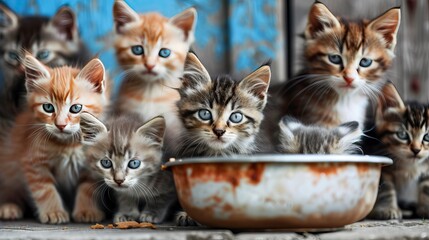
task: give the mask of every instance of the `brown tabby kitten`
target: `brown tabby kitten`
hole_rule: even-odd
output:
[[[410,210],[415,213],[418,217],[429,218],[429,119],[429,106],[414,102],[404,103],[392,83],[387,83],[383,90],[383,96],[380,98],[376,118],[376,130],[377,136],[381,143],[378,147],[382,149],[386,155],[392,158],[394,162],[393,165],[384,167],[382,170],[381,182],[375,207],[368,217],[376,219],[399,219],[403,216],[401,209],[406,210]]]
[[[227,156],[233,154],[248,154],[256,151],[255,139],[259,131],[259,127],[263,117],[263,112],[267,99],[267,95],[271,74],[269,66],[264,65],[240,81],[235,81],[227,75],[211,79],[206,69],[193,53],[188,53],[183,80],[183,86],[179,89],[180,99],[177,103],[180,118],[185,128],[180,143],[179,157],[206,156]]]
[[[52,18],[37,16],[19,16],[7,7],[0,3],[0,66],[2,83],[0,89],[0,102],[5,102],[9,103],[0,109],[0,137],[4,137],[4,135],[12,125],[15,118],[22,108],[22,104],[25,103],[25,77],[23,61],[25,54],[30,54],[44,64],[50,67],[55,67],[64,65],[77,66],[81,66],[90,60],[87,49],[80,40],[77,28],[77,22],[74,12],[68,7],[61,7]]]
[[[311,6],[304,36],[305,43],[304,50],[304,69],[299,75],[277,87],[271,88],[273,91],[270,103],[266,110],[270,116],[270,121],[266,121],[264,125],[268,133],[277,132],[277,124],[283,116],[288,115],[296,118],[306,124],[316,124],[328,127],[334,127],[349,121],[358,121],[362,128],[370,98],[375,101],[380,89],[386,81],[383,78],[385,72],[391,66],[394,55],[394,50],[396,43],[396,37],[400,21],[400,9],[396,8],[391,9],[382,15],[370,21],[365,20],[354,22],[335,17],[324,4],[317,2]],[[277,141],[269,134],[273,142]]]
[[[89,164],[95,173],[110,187],[115,191],[119,208],[114,217],[114,222],[133,221],[160,223],[164,220],[172,203],[177,202],[173,179],[170,171],[161,171],[163,138],[165,129],[165,122],[163,117],[157,117],[144,124],[138,114],[129,114],[114,119],[109,123],[109,131],[104,124],[89,113],[81,113],[81,123],[84,143],[90,146],[87,152]],[[138,206],[144,203],[144,207],[141,212]]]
[[[169,19],[157,13],[136,14],[124,1],[116,1],[113,10],[115,22],[116,38],[115,47],[117,60],[126,73],[119,90],[114,112],[118,114],[133,112],[141,115],[142,119],[146,121],[160,115],[164,116],[167,124],[165,144],[166,151],[173,150],[175,145],[173,139],[180,135],[181,125],[177,118],[175,102],[180,98],[176,89],[181,84],[179,79],[182,75],[186,54],[194,40],[194,32],[197,16],[195,9],[190,8]]]
[[[359,152],[361,148],[356,144],[361,141],[363,133],[359,126],[358,122],[355,121],[342,124],[332,129],[327,128],[315,125],[304,125],[296,119],[286,116],[288,117],[283,117],[279,125],[280,131],[279,138],[280,144],[278,147],[278,152],[292,154],[351,154]]]
[[[45,66],[32,56],[26,56],[24,62],[26,78],[27,101],[25,109],[18,116],[14,126],[8,135],[11,140],[0,147],[3,151],[0,157],[0,168],[2,172],[0,183],[0,219],[17,219],[22,217],[26,201],[31,200],[28,204],[35,205],[40,222],[53,224],[69,222],[69,214],[65,208],[60,192],[73,192],[79,178],[80,169],[85,159],[80,140],[80,112],[84,110],[100,117],[107,99],[105,95],[105,73],[103,65],[98,59],[92,60],[81,70],[68,67],[50,68]],[[100,221],[103,217],[103,213],[92,208],[78,191],[73,214],[77,221]]]

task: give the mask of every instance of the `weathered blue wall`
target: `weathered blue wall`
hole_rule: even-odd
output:
[[[158,11],[168,17],[172,16],[189,7],[194,6],[198,12],[198,20],[196,32],[196,42],[194,47],[213,75],[223,72],[231,72],[235,73],[248,72],[260,65],[265,60],[275,58],[277,53],[282,46],[278,41],[277,17],[275,13],[278,6],[279,0],[158,0],[154,1],[144,0],[126,0],[129,5],[138,12]],[[113,27],[112,7],[115,0],[4,0],[6,4],[17,13],[21,15],[31,15],[36,14],[52,16],[61,5],[68,5],[77,13],[78,25],[81,35],[84,40],[94,54],[99,54],[102,60],[113,75],[117,75],[119,72],[111,45],[112,41],[111,34]]]

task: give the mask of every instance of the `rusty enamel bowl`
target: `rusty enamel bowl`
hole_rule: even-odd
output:
[[[281,228],[338,228],[362,219],[369,213],[375,203],[382,165],[392,164],[392,160],[385,157],[349,155],[256,155],[254,156],[242,156],[210,158],[192,158],[177,160],[173,159],[165,165],[172,169],[180,203],[184,209],[190,216],[201,224],[213,227],[237,229],[262,228],[268,229]]]

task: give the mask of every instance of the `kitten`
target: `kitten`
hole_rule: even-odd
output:
[[[80,141],[80,112],[86,111],[98,116],[102,114],[104,106],[107,101],[104,94],[105,88],[105,73],[103,64],[97,59],[92,60],[81,70],[69,67],[49,68],[32,56],[26,56],[24,62],[26,78],[27,102],[26,107],[18,116],[14,126],[9,133],[10,145],[4,145],[0,147],[5,150],[0,157],[0,169],[6,169],[2,174],[0,184],[0,219],[15,219],[22,218],[25,200],[32,200],[27,204],[35,206],[38,218],[43,223],[65,223],[69,221],[69,214],[64,205],[60,190],[69,193],[73,192],[79,179],[79,172],[85,158]],[[79,188],[74,208],[73,215],[77,221],[100,221],[103,217],[103,212],[93,209],[84,198],[86,194],[80,193],[85,189]]]
[[[425,218],[429,218],[429,119],[429,105],[412,102],[404,103],[397,91],[392,83],[387,83],[382,90],[383,94],[380,98],[376,116],[376,135],[382,144],[376,147],[385,151],[383,152],[394,161],[393,165],[387,166],[382,169],[381,181],[377,200],[374,208],[368,218],[381,219],[399,219],[403,216],[401,209],[406,210],[410,210],[415,213],[418,217]]]
[[[278,152],[293,154],[352,154],[358,152],[360,149],[357,144],[361,139],[362,131],[359,127],[359,123],[355,121],[342,124],[332,129],[314,125],[304,125],[296,119],[289,117],[283,117],[279,124],[280,131],[279,135],[280,143],[278,147]]]
[[[13,120],[22,108],[22,104],[25,103],[25,77],[23,61],[26,53],[31,55],[47,66],[52,67],[66,65],[82,67],[82,63],[87,63],[90,59],[85,46],[80,40],[77,28],[77,22],[74,12],[68,7],[61,7],[52,18],[37,16],[19,16],[7,7],[0,3],[0,65],[1,73],[0,102],[6,102],[10,103],[0,109],[0,129],[1,135],[9,129],[13,123]]]
[[[306,124],[316,124],[328,127],[334,127],[346,122],[355,121],[362,127],[365,119],[367,107],[370,99],[375,99],[385,82],[384,75],[386,71],[392,64],[396,42],[396,37],[400,21],[400,9],[396,8],[391,9],[380,16],[370,21],[365,20],[354,22],[335,17],[324,4],[316,1],[311,7],[308,17],[308,21],[304,35],[304,70],[294,78],[287,81],[280,86],[272,87],[272,97],[266,110],[271,120],[264,123],[264,127],[273,142],[278,141],[269,134],[278,131],[277,124],[283,116],[288,115],[296,118]]]
[[[130,112],[140,114],[143,120],[147,121],[158,115],[164,115],[167,127],[164,146],[168,152],[174,151],[175,141],[179,135],[182,128],[176,114],[175,102],[180,98],[176,89],[180,86],[186,54],[194,40],[194,32],[197,16],[194,8],[188,9],[169,19],[157,13],[136,14],[124,1],[116,1],[113,10],[116,34],[115,50],[118,62],[125,71],[125,76],[119,89],[118,96],[115,106],[114,113],[119,115]]]
[[[116,118],[109,124],[109,129],[100,121],[90,114],[82,113],[81,122],[84,143],[90,146],[87,153],[88,159],[93,170],[107,185],[115,190],[119,208],[114,217],[114,222],[137,220],[143,222],[161,223],[165,218],[170,207],[177,200],[171,172],[161,170],[163,138],[165,129],[165,121],[163,117],[157,117],[144,124],[139,115],[135,114],[130,114]],[[143,211],[139,211],[139,203],[145,203]]]
[[[180,118],[185,128],[180,140],[181,145],[178,156],[182,157],[203,156],[225,156],[233,154],[250,154],[256,150],[255,139],[259,131],[260,124],[263,118],[263,112],[267,99],[267,95],[271,74],[269,66],[264,65],[240,81],[235,81],[229,76],[220,76],[215,79],[211,79],[207,71],[194,53],[189,53],[186,60],[182,86],[179,90],[180,99],[177,103]]]

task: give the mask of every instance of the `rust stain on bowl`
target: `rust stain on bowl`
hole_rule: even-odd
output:
[[[338,173],[345,165],[343,164],[335,164],[313,163],[314,164],[309,164],[309,170],[315,174],[318,175],[334,175]]]

